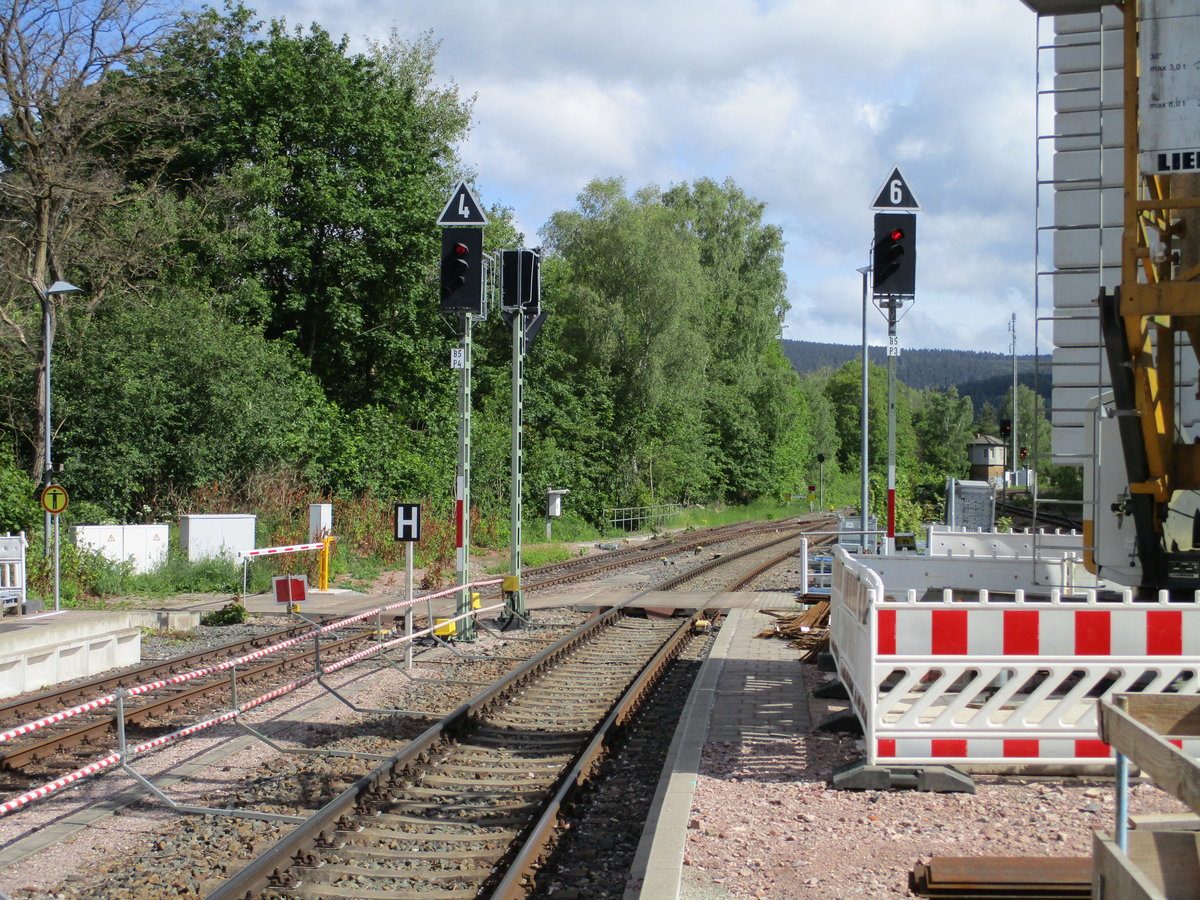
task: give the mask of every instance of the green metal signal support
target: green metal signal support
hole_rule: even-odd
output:
[[[520,579],[522,566],[522,532],[523,512],[522,501],[523,479],[523,407],[525,340],[525,316],[522,308],[519,304],[512,314],[512,398],[511,421],[512,444],[511,449],[511,536],[510,575],[504,580],[505,620],[510,621],[527,618]]]
[[[462,366],[460,370],[459,403],[460,421],[456,489],[456,517],[459,529],[459,545],[457,551],[457,573],[458,583],[464,586],[457,594],[456,615],[463,616],[471,612],[470,570],[470,490],[471,416],[472,412],[471,393],[471,381],[474,315],[469,312],[463,312]],[[462,640],[475,640],[474,620],[468,616],[456,622],[455,636]]]

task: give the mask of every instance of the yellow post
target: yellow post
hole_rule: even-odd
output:
[[[322,591],[328,590],[330,563],[333,545],[335,541],[334,537],[330,535],[323,538],[322,542],[324,546],[320,552],[319,558],[318,589]]]

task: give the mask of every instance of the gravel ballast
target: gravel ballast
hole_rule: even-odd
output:
[[[680,898],[684,900],[827,900],[831,898],[908,898],[912,866],[933,856],[1007,856],[1090,857],[1093,832],[1113,829],[1115,796],[1112,779],[976,777],[976,794],[903,791],[834,791],[826,783],[835,768],[864,756],[860,739],[813,731],[792,740],[740,745],[708,744],[702,758],[689,819]],[[1188,811],[1185,806],[1151,784],[1138,782],[1130,790],[1130,814]],[[813,666],[798,663],[810,688],[820,677]],[[814,721],[820,721],[827,710],[809,694]]]

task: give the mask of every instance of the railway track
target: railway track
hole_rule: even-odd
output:
[[[121,692],[124,723],[136,735],[138,728],[165,727],[175,713],[215,707],[214,701],[228,699],[232,674],[239,685],[258,685],[288,678],[296,671],[314,669],[318,649],[306,643],[276,657],[230,671],[222,670],[138,696],[123,696],[127,689],[168,679],[181,673],[200,670],[307,633],[312,629],[286,629],[124,672],[12,702],[0,710],[0,731],[15,730],[38,714],[66,709]],[[78,764],[70,752],[79,747],[88,758],[116,747],[118,726],[115,703],[99,704],[85,712],[11,738],[0,745],[0,769],[23,776],[30,768],[71,769]],[[369,637],[361,632],[345,638],[322,643],[321,653],[347,653]]]
[[[685,536],[609,551],[597,562],[596,558],[588,557],[526,569],[522,575],[523,588],[527,590],[544,589],[573,581],[589,579],[614,570],[657,560],[666,555],[685,553],[739,539],[782,530],[795,534],[814,529],[814,523],[789,520],[776,523],[741,523],[693,532]],[[670,590],[666,585],[659,590]],[[822,528],[827,523],[821,519]]]
[[[365,900],[523,896],[549,846],[568,796],[601,763],[609,730],[628,722],[668,663],[691,638],[697,611],[684,619],[655,620],[628,617],[621,610],[612,610],[520,668],[511,677],[439,724],[324,809],[215,892],[209,900],[284,900]],[[810,523],[755,547],[721,556],[657,586],[665,591],[721,567],[739,569],[731,578],[734,586],[744,586],[772,567],[794,558],[797,531],[818,529],[822,525]],[[662,555],[659,549],[632,555],[640,561]],[[556,656],[562,659],[556,667],[543,670]],[[674,544],[675,553],[690,549]]]
[[[608,735],[631,717],[664,669],[692,636],[692,618],[662,620],[634,618],[612,609],[541,653],[441,722],[333,801],[214,892],[209,900],[304,898],[308,900],[425,900],[429,898],[518,897],[551,836],[566,798],[601,760]]]
[[[490,751],[496,760],[497,772],[506,768],[500,760],[507,754],[508,768],[520,772],[507,799],[508,805],[486,809],[490,801],[505,802],[503,774],[491,777],[473,760],[452,756],[454,746],[464,743],[464,712],[477,710],[491,702],[482,695],[467,702],[456,712],[434,725],[408,749],[417,755],[402,763],[394,745],[386,750],[371,748],[360,769],[348,779],[339,774],[327,774],[317,756],[292,761],[294,774],[282,782],[284,786],[298,784],[324,784],[331,779],[347,784],[357,779],[366,782],[374,778],[373,789],[331,820],[326,817],[323,834],[309,853],[329,850],[322,842],[342,843],[350,850],[359,849],[360,839],[349,834],[372,836],[369,830],[389,821],[380,817],[393,814],[423,819],[424,825],[409,824],[387,845],[390,850],[412,849],[412,835],[425,834],[419,829],[426,828],[444,842],[440,864],[429,864],[434,872],[467,871],[460,850],[471,845],[464,840],[451,841],[447,836],[460,825],[458,818],[474,808],[485,810],[481,816],[487,829],[498,832],[512,831],[516,837],[535,833],[533,821],[543,822],[543,837],[534,841],[530,850],[521,851],[512,840],[493,847],[490,838],[474,848],[482,854],[470,858],[486,860],[494,856],[500,862],[476,867],[492,870],[526,854],[526,861],[516,869],[515,881],[527,881],[551,840],[550,835],[566,804],[567,793],[583,782],[589,772],[596,768],[604,758],[609,734],[627,721],[640,698],[649,694],[650,677],[637,676],[640,684],[629,692],[628,707],[605,699],[582,705],[600,720],[599,710],[608,710],[607,715],[618,717],[607,730],[601,729],[589,737],[583,719],[576,720],[564,714],[556,718],[554,711],[565,712],[569,698],[551,686],[544,689],[541,706],[531,715],[516,711],[490,721],[485,720],[477,743],[485,746],[492,737]],[[318,861],[324,857],[297,855],[299,849],[281,850],[277,847],[268,853],[276,853],[266,888],[237,892],[225,885],[218,890],[233,890],[229,897],[276,897],[327,896],[342,899],[353,896],[401,898],[405,895],[396,884],[388,884],[381,893],[371,894],[369,885],[359,894],[313,892],[313,887],[339,864],[355,868],[364,866],[372,872],[385,864],[378,853],[360,853],[348,862],[331,863],[328,859],[320,867],[322,874],[301,879],[308,887],[288,887],[287,879],[297,876],[281,874],[291,870],[293,862]],[[765,551],[760,543],[751,554],[726,551],[715,564],[741,570],[729,581],[743,583],[755,574],[743,568],[752,564],[757,571],[794,557],[794,543],[803,529],[822,528],[822,523],[801,523],[786,522],[750,529],[735,529],[743,534],[765,531],[773,532],[768,547],[788,540],[782,555],[776,550],[765,550],[772,558],[765,563],[760,558]],[[674,541],[623,554],[628,565],[657,560],[672,554],[684,554],[677,561],[680,566],[692,566],[696,547],[716,544],[712,533],[702,533],[687,542]],[[279,809],[305,816],[335,795],[313,796],[298,805],[286,789],[277,801],[260,786],[247,790],[246,797],[232,798],[234,806],[246,805],[255,809]],[[684,632],[689,630],[682,620],[643,619],[619,612],[609,612],[624,622],[622,629],[639,631],[682,626]],[[605,655],[603,663],[592,659],[588,664],[593,671],[618,671],[626,665],[629,647],[636,644],[626,632],[617,643],[622,648],[615,656]],[[185,829],[201,835],[229,833],[220,816],[186,819]],[[211,842],[192,866],[192,883],[198,876],[213,886],[209,880],[214,862]],[[139,875],[154,865],[149,859],[137,859],[122,868],[127,886],[145,882]],[[464,896],[509,896],[495,893],[503,881],[498,875],[490,880],[476,881],[474,890]],[[443,891],[448,885],[457,883],[452,876],[432,880],[441,885],[431,893],[422,889],[419,896],[457,896]],[[369,759],[380,751],[392,760],[364,778],[358,773],[367,772],[374,763]],[[410,737],[422,726],[418,719],[405,723],[405,729]],[[445,742],[436,752],[431,741],[435,733],[443,736]],[[388,805],[401,801],[407,805],[403,811],[387,810]],[[452,816],[447,812],[455,795],[461,798]],[[167,875],[157,875],[160,888],[172,883]],[[705,577],[698,565],[684,576]],[[566,751],[558,742],[565,741],[583,749]],[[404,777],[410,777],[409,793],[400,793]],[[728,586],[718,587],[711,581],[703,590],[729,590]],[[503,688],[487,688],[486,697],[495,697]],[[548,770],[560,763],[567,765],[552,776]],[[306,876],[308,870],[302,865],[294,871]],[[138,897],[160,896],[152,890],[150,894],[136,893]],[[378,875],[364,876],[366,882],[374,882]],[[436,853],[436,846],[417,852]],[[514,736],[525,736],[525,743],[514,741]],[[106,890],[100,889],[93,896],[106,896]],[[223,863],[232,870],[241,863]],[[468,891],[470,886],[464,882],[458,889]],[[567,681],[585,681],[576,675]],[[546,651],[536,658],[541,659],[553,651]],[[323,641],[321,649],[326,650],[331,646]],[[410,860],[405,866],[411,868],[416,864]],[[497,669],[485,677],[490,681]],[[532,786],[537,788],[530,793],[524,790]],[[535,663],[522,665],[522,671]],[[455,862],[445,862],[451,856]]]
[[[0,732],[122,690],[171,678],[180,673],[194,671],[309,632],[309,627],[283,629],[249,639],[96,678],[17,699],[0,706]],[[551,564],[526,570],[527,589],[545,588],[575,580],[591,578],[613,570],[660,558],[665,553],[675,554],[783,528],[795,533],[809,527],[796,523],[763,524],[750,522],[692,532],[686,539],[671,538],[606,553],[601,563],[585,559]],[[90,754],[115,742],[117,724],[111,704],[103,704],[79,717],[52,724],[26,736],[0,743],[0,770],[18,773],[69,753],[74,748],[82,747]],[[210,697],[224,695],[228,689],[228,676],[215,673],[195,683],[172,687],[164,693],[125,701],[124,715],[126,727],[149,726],[184,708],[193,709]],[[238,671],[239,685],[257,683],[313,664],[314,649],[304,648],[280,658]],[[325,652],[348,648],[362,637],[356,637],[324,645]],[[685,574],[662,590],[688,580]],[[59,768],[73,766],[75,762],[67,757]]]

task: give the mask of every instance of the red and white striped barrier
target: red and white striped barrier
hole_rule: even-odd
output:
[[[235,666],[260,659],[308,640],[315,633],[329,633],[384,612],[449,595],[461,591],[463,587],[454,587],[415,598],[410,601],[399,601],[320,626],[312,631],[215,665],[128,688],[126,692],[128,696],[136,696],[230,669]],[[115,702],[117,694],[112,693],[37,719],[0,733],[1,743]],[[467,589],[501,584],[502,579],[491,579],[466,585]],[[475,610],[470,614],[477,614],[484,610]]]
[[[1172,603],[1164,596],[1155,601],[1134,601],[1129,594],[1111,601],[1091,590],[1075,598],[1054,590],[1048,599],[1028,600],[1021,590],[1002,599],[982,590],[963,600],[963,593],[946,591],[933,600],[905,590],[901,599],[888,597],[879,573],[839,549],[835,554],[830,633],[837,670],[864,729],[868,764],[1102,763],[1111,761],[1111,750],[1097,739],[1097,698],[1132,691],[1200,694],[1200,605]]]
[[[431,634],[435,626],[427,628],[371,647],[325,666],[318,671],[279,687],[215,717],[130,748],[128,754],[132,757],[237,718],[240,714],[311,683],[324,674],[330,674],[391,647]],[[126,689],[125,696],[134,696],[231,668],[242,663],[256,660],[311,638],[314,634],[330,632],[377,614],[456,593],[461,590],[498,584],[503,579],[491,579],[441,591],[408,600],[400,601],[321,626],[305,634],[212,666]],[[71,773],[0,804],[0,817],[121,762],[121,753],[114,753]],[[112,693],[0,733],[0,743],[71,717],[115,702],[118,694]],[[449,621],[456,621],[505,608],[503,603],[460,614]]]
[[[237,551],[236,556],[239,560],[263,556],[322,550],[326,546],[322,542],[297,545],[251,549]]]
[[[877,608],[877,655],[882,656],[994,656],[1017,657],[1060,656],[1200,656],[1200,617],[1186,614],[1181,605],[1114,604],[1060,604],[1048,609],[1045,604],[1017,603],[987,605],[967,603],[936,604],[935,608],[888,604]]]
[[[120,753],[113,753],[84,767],[34,789],[12,798],[0,805],[0,816],[5,815],[32,802],[43,798],[69,785],[120,762],[121,758]]]
[[[1108,745],[1096,738],[1071,740],[1037,739],[910,739],[880,739],[877,743],[877,760],[881,763],[918,759],[939,762],[970,760],[999,759],[1014,763],[1027,761],[1058,762],[1065,759],[1102,764],[1110,762],[1111,751]],[[1200,739],[1170,739],[1170,743],[1195,756],[1200,755]]]

